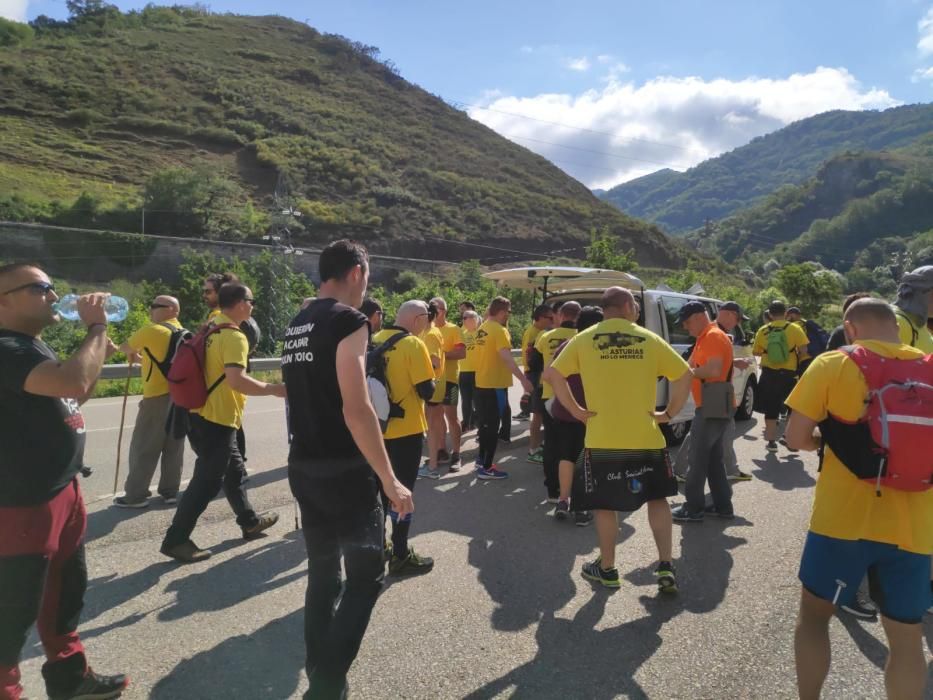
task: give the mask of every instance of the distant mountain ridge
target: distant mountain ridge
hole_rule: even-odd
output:
[[[877,151],[900,147],[933,130],[933,104],[896,107],[883,111],[834,111],[801,120],[773,133],[752,140],[749,144],[702,163],[682,173],[665,169],[614,187],[599,196],[629,214],[656,223],[669,233],[682,234],[702,226],[708,220],[721,219],[766,197],[783,185],[797,185],[812,177],[823,162],[846,150]]]

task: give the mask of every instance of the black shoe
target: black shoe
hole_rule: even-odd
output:
[[[452,452],[450,456],[449,465],[449,472],[458,472],[462,469],[461,457],[459,452]]]
[[[856,617],[864,619],[875,619],[878,612],[877,608],[871,600],[857,592],[856,598],[852,603],[839,606],[842,610]]]
[[[66,694],[49,694],[49,700],[105,700],[120,697],[129,684],[128,678],[124,675],[104,676],[94,673],[92,669],[88,668],[82,681],[75,689]]]
[[[442,462],[449,462],[450,458],[450,454],[448,453],[446,449],[439,449],[437,455],[437,459],[439,464]]]
[[[705,514],[714,515],[717,517],[730,520],[735,518],[734,511],[728,511],[720,512],[715,505],[710,505],[705,507],[704,512]]]
[[[570,512],[569,507],[569,501],[565,500],[558,500],[555,508],[554,517],[558,520],[566,520],[569,516]]]
[[[588,511],[578,511],[574,513],[574,524],[579,527],[586,527],[591,523],[593,519],[593,515]]]
[[[130,501],[125,495],[116,497],[113,500],[113,505],[120,508],[141,509],[147,508],[149,506],[149,502],[147,498],[144,498],[138,501]]]
[[[778,446],[776,442],[772,440],[767,442],[766,446],[766,450],[769,452],[776,453],[778,450]]]
[[[795,448],[791,448],[787,443],[785,438],[781,437],[778,442],[785,447],[788,451],[793,452],[795,453],[799,451],[799,450]]]
[[[277,523],[279,518],[278,514],[273,512],[262,515],[254,525],[242,529],[243,538],[247,540],[252,540],[258,538],[263,531],[271,527]]]
[[[194,563],[206,560],[211,556],[210,551],[200,549],[190,540],[173,547],[168,547],[163,544],[160,550],[161,553],[182,563]]]
[[[389,574],[393,576],[409,576],[425,574],[431,571],[434,565],[434,560],[429,557],[423,557],[417,554],[410,546],[407,555],[402,558],[393,555],[389,564]]]
[[[581,571],[581,575],[586,579],[593,582],[599,583],[608,588],[619,588],[621,585],[618,569],[614,567],[609,569],[603,569],[601,566],[601,557],[598,557],[595,561],[584,565]]]
[[[676,572],[672,562],[661,561],[655,571],[659,592],[667,594],[673,594],[678,592],[678,587],[676,581]]]
[[[677,507],[672,510],[672,519],[678,522],[704,522],[704,516],[703,512],[692,513],[687,508],[686,503]]]

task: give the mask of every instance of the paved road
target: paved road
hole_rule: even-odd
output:
[[[675,548],[682,592],[676,599],[657,599],[653,582],[654,549],[644,512],[633,514],[622,522],[618,563],[625,583],[615,594],[593,589],[577,572],[595,552],[595,532],[555,521],[544,499],[540,468],[524,462],[521,442],[499,460],[514,476],[506,482],[477,482],[469,472],[417,484],[413,545],[438,561],[434,572],[421,578],[390,582],[379,603],[351,677],[353,698],[787,698],[794,697],[792,635],[798,590],[796,572],[816,471],[814,458],[765,454],[759,426],[748,422],[736,445],[740,462],[756,479],[735,487],[737,520],[675,526]],[[285,476],[284,415],[280,401],[251,398],[246,422],[252,477],[250,495],[258,509],[275,509],[283,518],[266,539],[244,543],[222,498],[210,505],[195,533],[195,541],[216,553],[209,562],[181,568],[156,551],[173,512],[160,504],[142,512],[109,508],[120,401],[112,398],[92,402],[84,408],[89,431],[88,463],[98,471],[84,484],[90,503],[88,556],[91,582],[81,629],[96,669],[128,671],[134,683],[125,698],[191,699],[299,697],[304,690],[302,622],[306,561]],[[879,624],[840,619],[832,624],[833,666],[825,698],[882,698],[884,650]],[[41,650],[33,636],[25,652],[24,679],[32,696],[40,696]]]

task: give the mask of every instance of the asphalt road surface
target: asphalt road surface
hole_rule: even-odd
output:
[[[436,559],[435,571],[423,577],[388,581],[349,679],[353,698],[795,698],[792,639],[799,589],[796,574],[816,476],[815,457],[765,453],[759,424],[742,423],[736,447],[741,467],[756,478],[735,486],[736,520],[675,525],[674,542],[681,594],[665,600],[657,596],[652,573],[657,558],[644,510],[622,520],[617,562],[624,579],[622,588],[612,594],[581,579],[579,569],[596,551],[594,530],[556,521],[545,501],[540,467],[526,462],[523,438],[497,460],[513,477],[503,482],[479,482],[469,470],[416,484],[413,546]],[[265,539],[245,543],[222,496],[209,505],[194,534],[195,541],[215,554],[208,562],[181,567],[157,553],[173,511],[155,500],[147,511],[110,508],[121,399],[98,399],[83,407],[89,432],[86,463],[96,472],[82,483],[89,506],[88,559],[90,584],[80,630],[95,670],[128,673],[133,683],[123,697],[173,700],[227,698],[297,698],[305,691],[302,613],[306,578],[306,558],[286,478],[284,410],[280,399],[249,399],[246,422],[251,498],[257,510],[275,510],[282,518]],[[886,655],[880,624],[841,617],[832,622],[833,665],[824,698],[876,698],[884,696],[882,669]],[[41,651],[34,634],[24,651],[24,681],[29,697],[42,697]],[[137,408],[131,398],[126,423],[132,426]],[[471,434],[465,453],[469,461],[476,446]],[[123,474],[131,428],[124,434]],[[190,477],[193,456],[186,454],[185,478]],[[513,431],[518,439],[528,426],[517,422]],[[933,640],[933,627],[926,625],[926,641]]]

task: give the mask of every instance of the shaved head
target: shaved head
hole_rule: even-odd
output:
[[[400,305],[397,312],[395,320],[395,325],[405,329],[417,336],[427,325],[428,304],[420,300],[409,300]]]
[[[566,301],[560,308],[559,312],[562,322],[575,322],[577,319],[582,309],[581,305],[575,301]]]
[[[853,302],[847,309],[844,316],[844,332],[851,343],[857,340],[876,340],[894,343],[899,343],[899,337],[897,319],[892,306],[882,299],[870,298],[862,298]]]
[[[600,301],[600,305],[604,311],[605,318],[625,318],[633,321],[638,318],[638,308],[634,296],[630,291],[620,287],[610,287],[603,294]]]
[[[154,303],[159,304],[163,304],[167,305],[171,307],[176,311],[180,310],[180,305],[178,299],[172,296],[168,295],[159,295],[154,299]]]

